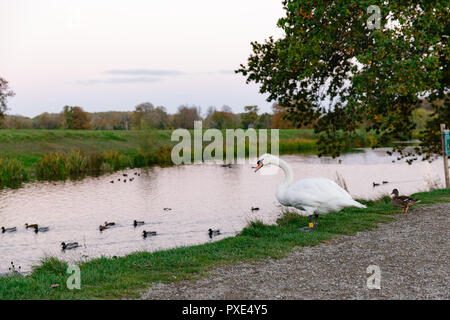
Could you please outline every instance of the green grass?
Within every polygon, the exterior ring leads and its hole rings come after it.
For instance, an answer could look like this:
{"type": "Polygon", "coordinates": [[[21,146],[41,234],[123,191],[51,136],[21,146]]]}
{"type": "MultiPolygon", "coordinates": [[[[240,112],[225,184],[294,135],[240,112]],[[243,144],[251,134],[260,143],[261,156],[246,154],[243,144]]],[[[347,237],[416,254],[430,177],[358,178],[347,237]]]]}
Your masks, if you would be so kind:
{"type": "MultiPolygon", "coordinates": [[[[67,290],[66,285],[67,277],[66,264],[53,258],[47,259],[37,266],[29,276],[14,275],[0,278],[0,299],[106,299],[110,298],[137,297],[140,290],[148,288],[152,282],[170,282],[201,277],[209,270],[219,265],[235,263],[239,261],[253,261],[269,257],[277,259],[283,257],[296,246],[312,246],[341,235],[352,235],[356,232],[376,228],[378,223],[393,221],[396,214],[401,214],[400,208],[393,208],[388,197],[375,201],[362,201],[369,207],[365,209],[349,208],[338,213],[330,214],[320,218],[317,230],[310,232],[299,232],[298,228],[307,224],[307,218],[291,213],[284,213],[278,220],[277,225],[265,225],[259,221],[251,222],[239,235],[215,242],[189,247],[183,247],[151,253],[147,252],[136,252],[123,257],[104,257],[79,264],[81,272],[81,290],[67,290]],[[51,288],[51,284],[59,284],[58,288],[51,288]]],[[[414,197],[422,200],[421,205],[425,205],[440,202],[450,202],[450,189],[443,189],[414,194],[414,197]]],[[[414,214],[414,207],[409,213],[414,214]]]]}

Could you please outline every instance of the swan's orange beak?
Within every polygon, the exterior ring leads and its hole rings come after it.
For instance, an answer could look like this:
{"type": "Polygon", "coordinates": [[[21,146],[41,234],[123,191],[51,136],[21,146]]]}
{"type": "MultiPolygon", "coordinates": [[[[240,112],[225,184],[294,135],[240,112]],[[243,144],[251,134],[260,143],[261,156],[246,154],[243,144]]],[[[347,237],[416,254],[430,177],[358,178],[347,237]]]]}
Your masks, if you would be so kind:
{"type": "Polygon", "coordinates": [[[256,168],[255,173],[260,169],[263,165],[262,161],[258,161],[258,163],[256,164],[258,164],[256,168]]]}

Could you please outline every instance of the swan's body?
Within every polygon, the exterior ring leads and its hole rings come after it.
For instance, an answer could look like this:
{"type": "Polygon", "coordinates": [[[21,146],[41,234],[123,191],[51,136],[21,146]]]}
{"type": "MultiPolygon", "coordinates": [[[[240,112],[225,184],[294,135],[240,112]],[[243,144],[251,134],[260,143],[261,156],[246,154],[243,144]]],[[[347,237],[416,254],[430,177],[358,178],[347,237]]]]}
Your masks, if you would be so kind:
{"type": "Polygon", "coordinates": [[[296,208],[301,210],[300,215],[309,216],[320,214],[326,214],[330,212],[336,212],[346,207],[352,207],[365,208],[367,207],[352,199],[350,194],[333,181],[325,178],[312,178],[302,179],[294,182],[293,177],[293,171],[287,162],[279,158],[269,154],[264,154],[258,162],[258,166],[256,171],[264,165],[274,164],[278,166],[285,172],[285,178],[278,186],[276,192],[276,198],[282,205],[296,208]]]}
{"type": "Polygon", "coordinates": [[[353,207],[366,208],[365,206],[355,201],[346,191],[333,181],[325,178],[308,178],[299,180],[290,184],[281,183],[278,187],[276,193],[276,198],[282,205],[294,207],[302,211],[300,214],[309,216],[315,213],[320,214],[325,214],[338,211],[346,207],[353,207]]]}

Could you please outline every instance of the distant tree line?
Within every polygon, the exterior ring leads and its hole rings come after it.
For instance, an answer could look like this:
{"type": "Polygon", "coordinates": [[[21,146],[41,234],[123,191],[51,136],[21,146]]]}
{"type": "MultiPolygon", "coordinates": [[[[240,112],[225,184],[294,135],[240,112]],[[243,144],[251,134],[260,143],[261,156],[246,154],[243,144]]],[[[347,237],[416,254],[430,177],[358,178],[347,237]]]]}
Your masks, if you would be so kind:
{"type": "Polygon", "coordinates": [[[204,128],[230,129],[241,128],[248,128],[265,129],[278,128],[283,129],[296,128],[294,122],[286,118],[288,113],[276,104],[272,106],[272,113],[260,113],[258,105],[244,106],[244,113],[234,113],[230,107],[225,105],[220,108],[210,106],[203,117],[200,108],[195,106],[181,105],[175,114],[169,114],[163,106],[155,106],[149,101],[136,106],[134,111],[115,111],[90,113],[77,106],[64,106],[60,113],[51,113],[45,112],[32,118],[16,115],[5,115],[0,122],[0,128],[9,129],[40,129],[107,130],[169,129],[174,129],[178,128],[193,129],[195,121],[201,120],[204,128]]]}

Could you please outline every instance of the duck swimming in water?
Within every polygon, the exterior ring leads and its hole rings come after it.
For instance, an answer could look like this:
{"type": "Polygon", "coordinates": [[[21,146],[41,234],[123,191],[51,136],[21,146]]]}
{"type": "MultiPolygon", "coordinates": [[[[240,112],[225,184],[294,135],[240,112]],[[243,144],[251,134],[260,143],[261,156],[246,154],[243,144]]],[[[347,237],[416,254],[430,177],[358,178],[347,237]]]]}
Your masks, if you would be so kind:
{"type": "Polygon", "coordinates": [[[33,229],[35,229],[34,232],[36,233],[41,232],[45,232],[49,231],[49,227],[39,227],[37,226],[33,229]]]}
{"type": "Polygon", "coordinates": [[[38,226],[38,224],[31,224],[25,223],[25,225],[26,229],[31,228],[39,227],[38,226]]]}
{"type": "Polygon", "coordinates": [[[71,242],[67,243],[63,242],[61,243],[62,249],[62,250],[66,250],[67,248],[67,250],[72,249],[79,247],[79,246],[78,242],[71,242]]]}
{"type": "Polygon", "coordinates": [[[115,222],[109,222],[105,221],[104,225],[107,227],[112,226],[116,225],[115,224],[115,222]]]}
{"type": "Polygon", "coordinates": [[[157,235],[156,231],[143,231],[143,237],[146,238],[148,236],[155,236],[157,235]]]}
{"type": "Polygon", "coordinates": [[[212,230],[211,227],[208,231],[209,237],[212,238],[213,236],[217,236],[221,234],[219,229],[215,230],[212,230]]]}
{"type": "Polygon", "coordinates": [[[134,220],[133,224],[135,227],[139,225],[143,225],[144,223],[144,221],[140,221],[134,220]]]}
{"type": "Polygon", "coordinates": [[[2,231],[2,233],[10,232],[14,232],[18,230],[16,229],[18,228],[14,227],[9,228],[1,227],[2,231]]]}

